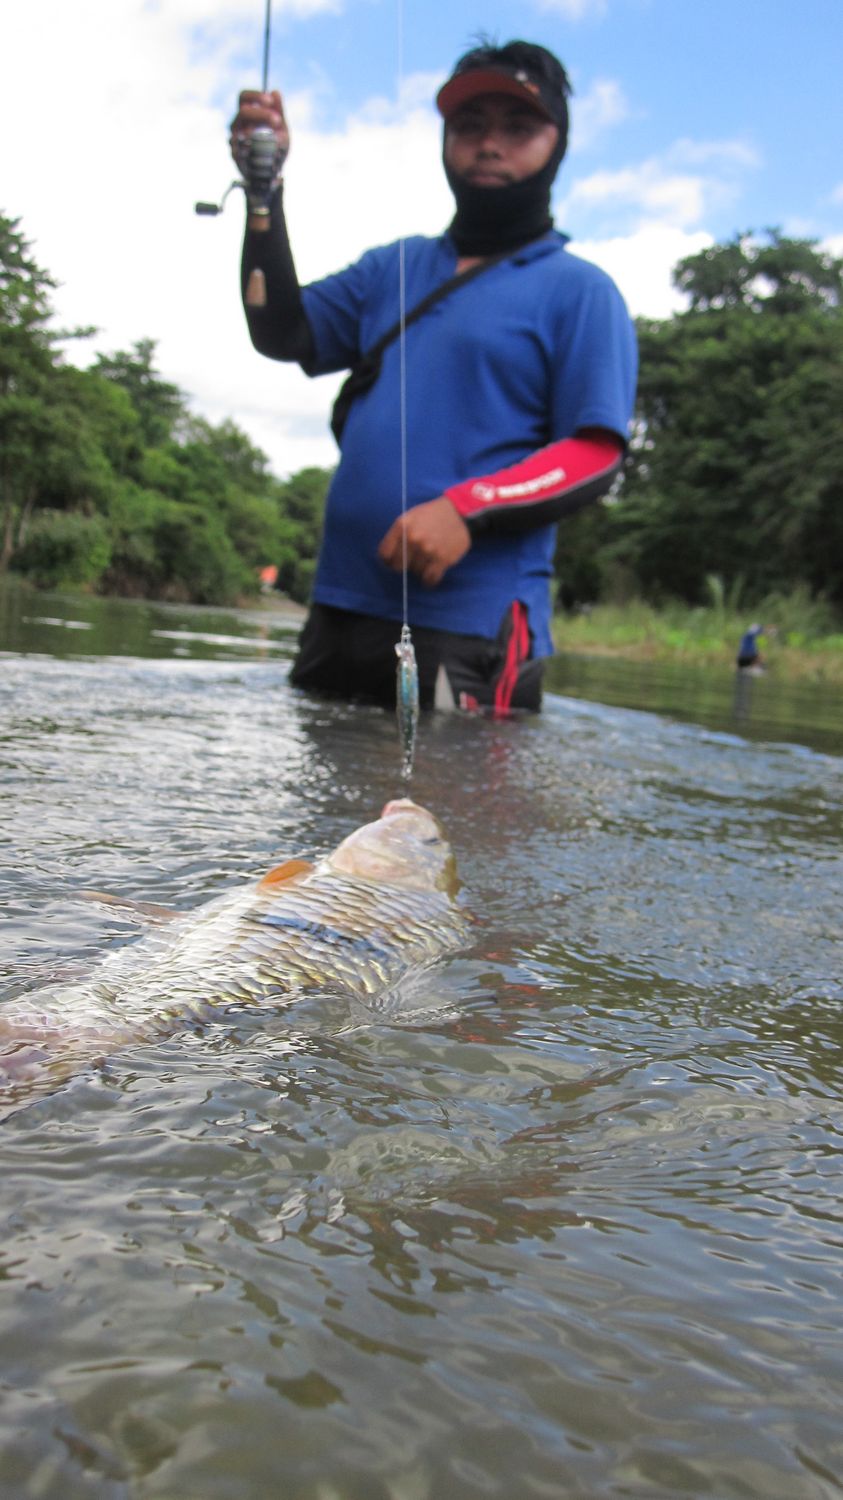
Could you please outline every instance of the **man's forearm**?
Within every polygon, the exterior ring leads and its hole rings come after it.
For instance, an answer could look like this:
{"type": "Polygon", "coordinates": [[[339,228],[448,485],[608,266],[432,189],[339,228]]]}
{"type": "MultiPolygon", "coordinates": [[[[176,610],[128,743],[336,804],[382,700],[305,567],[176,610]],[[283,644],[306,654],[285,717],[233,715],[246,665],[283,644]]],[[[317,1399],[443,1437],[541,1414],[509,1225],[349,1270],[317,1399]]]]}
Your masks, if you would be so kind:
{"type": "Polygon", "coordinates": [[[494,474],[477,477],[449,487],[444,492],[466,524],[473,537],[485,532],[517,532],[560,520],[596,500],[609,489],[623,462],[624,446],[620,436],[606,432],[590,433],[559,441],[537,451],[521,462],[494,474]]]}
{"type": "Polygon", "coordinates": [[[313,336],[304,311],[283,209],[282,188],[278,187],[272,198],[269,230],[258,231],[246,230],[241,261],[241,293],[251,340],[258,352],[272,359],[299,362],[306,370],[314,356],[313,336]],[[247,287],[255,270],[263,274],[266,292],[265,306],[252,306],[246,300],[247,287]]]}

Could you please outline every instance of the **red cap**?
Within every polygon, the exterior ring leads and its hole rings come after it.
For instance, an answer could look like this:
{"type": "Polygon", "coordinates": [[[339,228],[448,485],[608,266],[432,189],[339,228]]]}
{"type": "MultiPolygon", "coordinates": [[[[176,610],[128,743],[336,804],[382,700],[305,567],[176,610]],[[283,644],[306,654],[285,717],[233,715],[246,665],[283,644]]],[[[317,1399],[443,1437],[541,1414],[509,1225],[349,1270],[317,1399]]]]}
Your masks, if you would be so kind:
{"type": "Polygon", "coordinates": [[[466,102],[481,95],[504,94],[519,99],[557,125],[567,124],[567,109],[564,96],[549,88],[547,81],[522,68],[498,64],[493,67],[478,66],[455,72],[439,91],[436,98],[437,107],[446,120],[466,102]]]}

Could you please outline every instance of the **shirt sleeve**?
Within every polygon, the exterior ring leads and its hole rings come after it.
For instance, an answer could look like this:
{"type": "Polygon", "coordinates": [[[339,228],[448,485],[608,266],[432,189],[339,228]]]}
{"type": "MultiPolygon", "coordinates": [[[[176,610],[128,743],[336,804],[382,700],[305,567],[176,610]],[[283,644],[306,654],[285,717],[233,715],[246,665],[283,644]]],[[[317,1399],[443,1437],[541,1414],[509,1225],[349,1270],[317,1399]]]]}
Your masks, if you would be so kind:
{"type": "Polygon", "coordinates": [[[634,328],[620,292],[606,273],[576,258],[572,266],[566,251],[556,309],[546,326],[546,346],[549,373],[548,428],[552,441],[508,467],[453,484],[444,490],[473,533],[522,531],[561,520],[604,495],[622,468],[635,395],[637,352],[634,328]],[[575,276],[575,291],[571,291],[570,272],[575,276]]]}
{"type": "Polygon", "coordinates": [[[516,532],[555,522],[595,501],[608,490],[622,466],[624,446],[619,437],[606,433],[565,439],[542,448],[518,463],[495,473],[472,479],[447,488],[445,492],[474,535],[485,531],[516,532]]]}
{"type": "Polygon", "coordinates": [[[561,298],[550,333],[550,438],[558,440],[588,429],[600,429],[617,434],[625,446],[634,407],[637,372],[637,345],[634,326],[617,286],[605,273],[573,256],[569,259],[577,263],[579,290],[575,298],[561,298]]]}
{"type": "Polygon", "coordinates": [[[383,275],[384,249],[377,248],[367,252],[356,262],[344,269],[305,286],[302,292],[302,301],[314,342],[315,356],[308,373],[315,374],[334,373],[351,368],[365,353],[363,328],[373,289],[383,275]]]}

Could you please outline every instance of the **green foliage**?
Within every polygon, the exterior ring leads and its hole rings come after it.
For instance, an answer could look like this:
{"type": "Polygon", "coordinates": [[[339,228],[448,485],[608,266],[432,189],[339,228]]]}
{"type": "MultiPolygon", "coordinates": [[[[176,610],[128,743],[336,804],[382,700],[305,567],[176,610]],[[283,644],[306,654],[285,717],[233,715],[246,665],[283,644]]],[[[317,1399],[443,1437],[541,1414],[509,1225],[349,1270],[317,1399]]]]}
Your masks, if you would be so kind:
{"type": "MultiPolygon", "coordinates": [[[[556,617],[552,628],[557,648],[568,653],[620,657],[626,660],[681,662],[684,667],[716,667],[727,673],[735,671],[737,646],[752,616],[723,602],[691,608],[674,599],[658,607],[636,598],[622,605],[600,604],[574,617],[556,617]]],[[[843,616],[826,602],[813,600],[802,588],[769,597],[753,615],[767,627],[762,651],[770,676],[778,680],[813,680],[834,687],[843,686],[843,616]]]]}
{"type": "Polygon", "coordinates": [[[155,341],[147,338],[136,342],[130,351],[122,351],[109,355],[97,355],[94,366],[95,373],[113,382],[125,391],[139,420],[143,442],[148,446],[158,445],[170,437],[177,422],[184,412],[183,396],[177,387],[162,379],[154,365],[155,341]]]}
{"type": "Polygon", "coordinates": [[[305,602],[309,595],[315,568],[324,515],[325,501],[331,476],[330,471],[311,467],[300,471],[278,486],[278,503],[285,526],[284,538],[280,552],[276,557],[279,568],[278,587],[297,602],[305,602]]]}
{"type": "MultiPolygon", "coordinates": [[[[665,321],[640,320],[641,376],[631,459],[618,494],[561,525],[555,562],[557,602],[570,611],[602,601],[680,601],[706,612],[711,629],[736,611],[774,620],[796,588],[803,618],[786,626],[798,634],[815,609],[835,610],[843,593],[843,263],[811,243],[772,231],[760,238],[745,234],[680,262],[674,281],[687,297],[687,310],[665,321]]],[[[154,340],[141,338],[127,351],[98,355],[88,371],[67,366],[60,351],[65,338],[51,326],[53,281],[35,258],[16,221],[0,215],[0,562],[39,582],[74,582],[100,590],[213,603],[230,602],[257,591],[259,569],[276,564],[279,589],[303,603],[311,590],[330,473],[311,467],[281,482],[269,473],[267,458],[232,420],[215,425],[191,415],[180,390],[159,372],[154,340]]]]}
{"type": "Polygon", "coordinates": [[[772,592],[758,601],[755,613],[758,619],[775,625],[779,641],[788,645],[799,645],[832,639],[841,627],[840,611],[833,606],[827,598],[815,596],[802,584],[793,589],[772,592]]]}
{"type": "Polygon", "coordinates": [[[0,214],[0,324],[6,332],[20,330],[39,336],[43,342],[48,342],[46,327],[50,314],[49,294],[57,284],[32,257],[31,248],[20,230],[20,222],[0,214]]]}
{"type": "Polygon", "coordinates": [[[739,579],[748,601],[802,582],[810,593],[843,600],[843,513],[841,489],[843,382],[843,264],[807,243],[772,234],[765,245],[744,238],[689,258],[677,267],[676,284],[689,295],[690,309],[665,322],[639,322],[641,358],[637,432],[623,494],[606,541],[607,554],[624,562],[646,597],[657,599],[673,594],[693,604],[704,600],[708,575],[721,577],[728,593],[739,579]]]}
{"type": "Polygon", "coordinates": [[[232,604],[247,589],[249,581],[246,571],[223,527],[219,517],[194,508],[165,503],[159,507],[152,533],[157,565],[162,578],[155,592],[160,596],[210,603],[232,604]]]}
{"type": "Polygon", "coordinates": [[[59,347],[65,337],[51,330],[53,280],[36,262],[17,222],[0,215],[0,566],[10,566],[41,586],[75,585],[136,595],[229,604],[258,590],[258,569],[274,562],[280,567],[285,587],[300,601],[308,597],[329,474],[311,468],[283,483],[271,476],[266,457],[230,419],[216,426],[188,413],[182,393],[157,370],[155,342],[142,338],[127,351],[98,355],[89,371],[64,365],[59,347]]]}
{"type": "Polygon", "coordinates": [[[680,262],[674,273],[674,284],[688,296],[692,312],[738,307],[777,314],[802,312],[809,308],[839,308],[843,299],[843,264],[833,256],[818,249],[815,241],[786,238],[779,230],[769,230],[766,244],[745,233],[722,245],[715,245],[680,262]]]}
{"type": "Polygon", "coordinates": [[[557,608],[569,611],[594,602],[609,591],[617,594],[617,580],[613,578],[611,586],[608,575],[609,564],[606,552],[606,542],[610,524],[608,512],[605,507],[591,506],[578,511],[558,530],[554,568],[557,608]]]}
{"type": "Polygon", "coordinates": [[[102,517],[73,511],[52,511],[46,508],[39,511],[32,521],[25,542],[15,551],[13,568],[38,586],[47,589],[68,586],[86,586],[96,581],[108,565],[110,558],[110,547],[107,525],[102,517]]]}
{"type": "Polygon", "coordinates": [[[202,603],[233,604],[251,585],[249,572],[236,552],[217,515],[175,501],[130,481],[121,488],[110,511],[111,537],[109,565],[99,583],[106,592],[202,603]]]}
{"type": "Polygon", "coordinates": [[[0,526],[0,567],[6,566],[14,548],[21,514],[32,508],[37,480],[35,471],[44,446],[49,425],[47,388],[56,360],[49,331],[50,293],[55,284],[35,260],[17,222],[0,214],[0,526]]]}
{"type": "Polygon", "coordinates": [[[53,402],[57,399],[60,383],[63,402],[73,421],[86,428],[91,444],[95,443],[114,474],[129,472],[139,463],[142,450],[142,440],[140,422],[128,394],[116,384],[93,373],[69,366],[60,368],[60,382],[55,382],[52,393],[53,402]]]}

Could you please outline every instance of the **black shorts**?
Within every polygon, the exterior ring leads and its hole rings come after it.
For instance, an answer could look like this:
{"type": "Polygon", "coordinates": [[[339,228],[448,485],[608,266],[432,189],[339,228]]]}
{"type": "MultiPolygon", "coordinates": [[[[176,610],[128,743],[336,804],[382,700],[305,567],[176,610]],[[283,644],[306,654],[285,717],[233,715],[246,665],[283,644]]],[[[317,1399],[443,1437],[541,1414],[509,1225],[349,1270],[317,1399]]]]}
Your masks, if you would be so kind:
{"type": "MultiPolygon", "coordinates": [[[[503,713],[516,709],[539,711],[541,704],[543,661],[531,655],[533,643],[524,607],[517,603],[508,610],[496,640],[415,626],[411,631],[418,669],[421,707],[491,708],[503,713]]],[[[290,679],[295,686],[344,698],[373,701],[395,706],[397,659],[395,649],[401,630],[400,623],[314,603],[303,627],[290,679]]]]}

